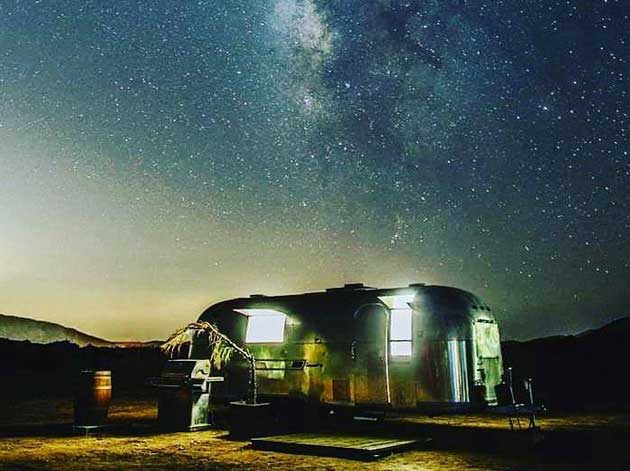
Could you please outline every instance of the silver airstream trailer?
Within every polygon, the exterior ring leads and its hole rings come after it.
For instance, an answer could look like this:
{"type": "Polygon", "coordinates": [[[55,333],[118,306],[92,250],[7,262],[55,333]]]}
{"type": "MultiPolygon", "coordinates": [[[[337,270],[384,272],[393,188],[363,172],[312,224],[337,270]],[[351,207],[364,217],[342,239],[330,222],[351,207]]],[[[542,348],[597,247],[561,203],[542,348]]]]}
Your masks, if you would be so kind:
{"type": "MultiPolygon", "coordinates": [[[[357,283],[320,292],[281,296],[254,295],[222,302],[209,307],[198,320],[211,323],[238,344],[245,346],[254,355],[259,398],[269,402],[292,399],[333,408],[350,407],[368,410],[416,411],[430,414],[449,411],[469,411],[496,404],[495,386],[500,383],[503,371],[498,326],[490,308],[475,295],[456,288],[415,284],[400,288],[376,289],[357,283]]],[[[227,401],[246,397],[248,384],[246,364],[234,359],[222,373],[225,378],[220,395],[227,401]]]]}

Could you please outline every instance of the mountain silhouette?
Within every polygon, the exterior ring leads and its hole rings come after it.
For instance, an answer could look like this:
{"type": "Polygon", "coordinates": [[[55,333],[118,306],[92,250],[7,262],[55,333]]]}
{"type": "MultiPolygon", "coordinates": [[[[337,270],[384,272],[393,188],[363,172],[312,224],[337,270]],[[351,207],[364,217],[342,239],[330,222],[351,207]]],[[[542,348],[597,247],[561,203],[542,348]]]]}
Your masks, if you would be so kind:
{"type": "Polygon", "coordinates": [[[114,343],[104,339],[84,333],[78,330],[61,325],[56,323],[11,315],[0,314],[0,338],[19,341],[26,341],[44,344],[67,341],[80,346],[112,346],[114,343]]]}
{"type": "Polygon", "coordinates": [[[627,351],[630,344],[630,316],[613,321],[599,328],[586,331],[577,335],[555,336],[521,342],[517,341],[507,341],[502,343],[504,366],[512,367],[516,378],[533,378],[539,400],[555,408],[575,409],[587,405],[604,408],[630,405],[630,400],[627,394],[627,351]]]}

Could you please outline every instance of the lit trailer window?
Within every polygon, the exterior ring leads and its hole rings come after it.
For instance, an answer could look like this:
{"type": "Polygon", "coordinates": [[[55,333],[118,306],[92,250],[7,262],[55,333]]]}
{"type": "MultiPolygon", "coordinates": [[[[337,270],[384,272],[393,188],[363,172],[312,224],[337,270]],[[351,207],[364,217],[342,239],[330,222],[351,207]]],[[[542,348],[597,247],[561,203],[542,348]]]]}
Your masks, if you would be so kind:
{"type": "Polygon", "coordinates": [[[284,334],[286,319],[286,314],[270,309],[238,309],[236,311],[248,317],[245,341],[247,343],[282,343],[284,340],[284,334]]]}
{"type": "Polygon", "coordinates": [[[411,356],[412,352],[412,310],[409,308],[401,308],[399,309],[392,309],[390,312],[390,354],[393,356],[411,356]]]}
{"type": "Polygon", "coordinates": [[[409,304],[414,300],[414,294],[400,294],[402,295],[386,296],[380,297],[381,301],[385,303],[389,310],[390,315],[389,320],[389,352],[392,357],[410,357],[412,354],[412,324],[413,312],[409,304]]]}

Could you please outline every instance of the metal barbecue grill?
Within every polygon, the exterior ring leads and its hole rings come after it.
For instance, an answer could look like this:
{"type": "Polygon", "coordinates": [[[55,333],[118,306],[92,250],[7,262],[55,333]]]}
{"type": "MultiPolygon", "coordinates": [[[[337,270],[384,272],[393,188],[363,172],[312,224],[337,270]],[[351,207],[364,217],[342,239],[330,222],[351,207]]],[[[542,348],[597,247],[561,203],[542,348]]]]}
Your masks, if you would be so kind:
{"type": "Polygon", "coordinates": [[[221,382],[225,379],[219,376],[210,376],[211,369],[209,360],[193,359],[169,360],[160,377],[151,379],[148,384],[159,389],[158,414],[158,422],[161,429],[176,431],[193,431],[207,428],[213,425],[211,415],[210,402],[212,383],[221,382]]]}

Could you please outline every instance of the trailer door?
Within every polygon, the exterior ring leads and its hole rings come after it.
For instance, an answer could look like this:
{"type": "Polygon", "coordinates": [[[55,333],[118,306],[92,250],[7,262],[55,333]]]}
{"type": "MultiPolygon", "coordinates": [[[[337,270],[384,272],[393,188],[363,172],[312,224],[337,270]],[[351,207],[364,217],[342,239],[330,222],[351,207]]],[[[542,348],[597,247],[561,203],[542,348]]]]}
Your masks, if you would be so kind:
{"type": "Polygon", "coordinates": [[[387,357],[388,323],[387,309],[383,306],[374,305],[358,309],[355,319],[355,332],[353,344],[353,364],[354,400],[356,404],[383,406],[389,404],[388,370],[387,357]]]}
{"type": "Polygon", "coordinates": [[[497,400],[495,391],[495,387],[501,383],[503,372],[500,337],[498,327],[495,321],[481,318],[476,320],[474,327],[474,335],[477,358],[477,367],[476,374],[482,376],[474,379],[482,381],[486,387],[486,401],[491,405],[496,404],[497,400]]]}

